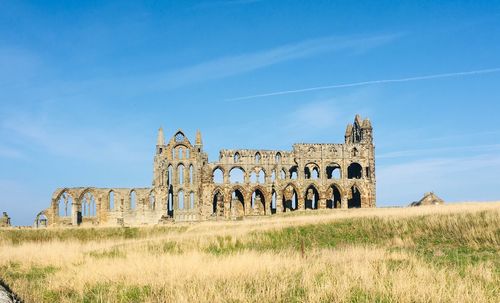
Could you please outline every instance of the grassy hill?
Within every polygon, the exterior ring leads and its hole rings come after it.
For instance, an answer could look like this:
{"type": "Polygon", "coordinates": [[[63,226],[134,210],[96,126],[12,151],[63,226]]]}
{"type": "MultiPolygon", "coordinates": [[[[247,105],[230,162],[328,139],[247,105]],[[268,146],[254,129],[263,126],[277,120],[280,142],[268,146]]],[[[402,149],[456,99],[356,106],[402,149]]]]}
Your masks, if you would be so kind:
{"type": "Polygon", "coordinates": [[[208,222],[190,225],[173,225],[160,227],[23,230],[0,230],[0,276],[25,302],[298,302],[497,302],[500,292],[500,203],[464,203],[437,207],[336,210],[297,213],[233,222],[208,222]]]}

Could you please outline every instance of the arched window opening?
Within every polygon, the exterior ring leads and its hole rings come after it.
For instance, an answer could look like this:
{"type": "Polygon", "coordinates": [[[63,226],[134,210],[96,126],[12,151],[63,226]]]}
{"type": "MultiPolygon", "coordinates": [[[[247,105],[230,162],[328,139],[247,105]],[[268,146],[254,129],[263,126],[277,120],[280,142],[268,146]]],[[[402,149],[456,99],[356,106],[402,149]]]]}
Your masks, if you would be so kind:
{"type": "Polygon", "coordinates": [[[153,192],[151,192],[149,196],[149,202],[150,208],[151,210],[155,210],[155,196],[153,192]]]}
{"type": "Polygon", "coordinates": [[[305,195],[305,209],[317,209],[318,207],[319,198],[319,194],[316,188],[312,185],[307,188],[305,195]]]}
{"type": "Polygon", "coordinates": [[[95,199],[93,195],[89,192],[88,192],[86,193],[85,193],[82,199],[81,204],[82,210],[81,208],[82,214],[82,216],[87,217],[92,217],[96,215],[96,208],[95,199]]]}
{"type": "Polygon", "coordinates": [[[292,185],[289,185],[284,189],[283,194],[283,206],[285,213],[287,210],[292,211],[296,210],[298,205],[297,197],[298,197],[297,193],[295,189],[292,185]]]}
{"type": "Polygon", "coordinates": [[[371,178],[371,174],[370,167],[366,167],[366,173],[365,174],[366,178],[371,178]]]}
{"type": "Polygon", "coordinates": [[[351,152],[351,156],[353,157],[357,157],[359,154],[358,150],[357,148],[353,148],[351,152]]]}
{"type": "Polygon", "coordinates": [[[195,196],[194,192],[191,192],[190,195],[190,209],[194,209],[195,207],[195,196]]]}
{"type": "Polygon", "coordinates": [[[272,194],[271,209],[271,214],[275,214],[276,213],[277,203],[277,196],[275,191],[273,190],[272,194]]]}
{"type": "Polygon", "coordinates": [[[266,183],[265,182],[265,171],[261,169],[257,174],[257,183],[262,184],[266,183]]]}
{"type": "Polygon", "coordinates": [[[348,208],[360,208],[361,206],[361,194],[359,190],[356,186],[352,186],[350,192],[350,197],[348,200],[348,208]]]}
{"type": "Polygon", "coordinates": [[[181,189],[178,193],[178,208],[182,210],[183,208],[184,210],[184,193],[181,189]]]}
{"type": "Polygon", "coordinates": [[[184,148],[180,147],[178,149],[178,159],[183,159],[183,149],[184,148]]]}
{"type": "Polygon", "coordinates": [[[181,164],[177,167],[178,173],[178,183],[181,185],[185,184],[184,183],[184,166],[185,165],[181,164]]]}
{"type": "Polygon", "coordinates": [[[240,155],[237,151],[234,155],[233,159],[234,161],[234,163],[239,163],[240,159],[240,155]]]}
{"type": "Polygon", "coordinates": [[[194,170],[193,165],[190,165],[189,170],[189,183],[192,185],[194,182],[194,170]]]}
{"type": "Polygon", "coordinates": [[[290,179],[295,180],[297,180],[298,176],[298,168],[297,166],[293,166],[292,168],[291,166],[289,173],[290,171],[290,179]]]}
{"type": "Polygon", "coordinates": [[[315,180],[319,178],[319,169],[316,167],[314,167],[311,174],[311,179],[315,180]]]}
{"type": "Polygon", "coordinates": [[[66,192],[63,192],[60,196],[58,203],[59,213],[58,213],[60,217],[67,217],[71,216],[71,211],[73,203],[73,199],[71,195],[66,192]]]}
{"type": "Polygon", "coordinates": [[[244,217],[245,213],[245,204],[244,197],[240,190],[237,189],[232,192],[231,197],[231,201],[230,205],[231,211],[231,216],[233,217],[240,218],[244,217]]]}
{"type": "Polygon", "coordinates": [[[216,184],[222,184],[223,182],[223,172],[221,168],[216,168],[213,172],[213,182],[216,184]]]}
{"type": "Polygon", "coordinates": [[[170,188],[168,196],[167,205],[167,214],[169,217],[173,217],[174,208],[174,204],[173,193],[172,189],[170,188]]]}
{"type": "Polygon", "coordinates": [[[327,208],[331,208],[332,209],[337,208],[341,208],[341,195],[339,190],[336,185],[332,185],[328,190],[327,195],[327,208]]]}
{"type": "Polygon", "coordinates": [[[254,170],[252,173],[251,171],[250,178],[250,183],[257,183],[257,174],[254,170]]]}
{"type": "Polygon", "coordinates": [[[341,177],[341,169],[339,165],[337,164],[331,164],[327,166],[326,171],[327,179],[340,179],[341,177]]]}
{"type": "Polygon", "coordinates": [[[353,162],[355,163],[351,163],[348,168],[348,179],[361,179],[362,177],[362,167],[359,163],[353,162]]]}
{"type": "Polygon", "coordinates": [[[186,159],[190,159],[190,149],[186,149],[186,159]]]}
{"type": "Polygon", "coordinates": [[[285,169],[282,169],[280,173],[280,178],[281,180],[285,180],[286,178],[286,174],[285,169]]]}
{"type": "Polygon", "coordinates": [[[213,212],[212,216],[223,217],[224,215],[224,199],[223,194],[219,191],[221,190],[217,190],[214,195],[213,200],[212,209],[213,207],[213,212]]]}
{"type": "Polygon", "coordinates": [[[180,131],[176,133],[175,136],[175,142],[183,142],[185,139],[185,135],[180,131]]]}
{"type": "Polygon", "coordinates": [[[172,185],[173,181],[173,169],[172,165],[169,165],[167,173],[167,184],[168,186],[172,185]]]}
{"type": "Polygon", "coordinates": [[[260,164],[261,160],[261,155],[258,151],[255,155],[255,164],[260,164]]]}
{"type": "Polygon", "coordinates": [[[274,170],[272,170],[271,177],[271,182],[275,182],[276,178],[276,171],[274,170]]]}
{"type": "Polygon", "coordinates": [[[281,153],[278,152],[275,157],[275,160],[276,164],[280,164],[281,162],[281,157],[282,159],[281,153]]]}
{"type": "Polygon", "coordinates": [[[265,213],[265,199],[263,193],[258,189],[256,189],[252,194],[251,206],[253,210],[253,214],[256,215],[264,215],[265,213]]]}
{"type": "Polygon", "coordinates": [[[245,173],[243,169],[238,167],[235,167],[230,170],[230,183],[243,183],[244,181],[244,177],[245,173]]]}
{"type": "Polygon", "coordinates": [[[114,191],[110,191],[108,195],[108,206],[110,211],[113,211],[115,208],[115,204],[114,199],[115,201],[114,195],[115,197],[114,191]]]}
{"type": "Polygon", "coordinates": [[[130,193],[129,197],[130,203],[130,209],[133,210],[136,208],[136,194],[135,190],[132,190],[130,193]]]}

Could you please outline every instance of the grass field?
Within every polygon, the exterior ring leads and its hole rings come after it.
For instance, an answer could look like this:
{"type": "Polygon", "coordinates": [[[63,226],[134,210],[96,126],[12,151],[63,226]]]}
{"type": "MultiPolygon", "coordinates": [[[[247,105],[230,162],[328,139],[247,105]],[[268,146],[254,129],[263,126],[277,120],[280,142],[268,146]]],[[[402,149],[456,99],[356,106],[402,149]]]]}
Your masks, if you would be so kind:
{"type": "Polygon", "coordinates": [[[336,210],[295,213],[236,222],[208,222],[190,225],[178,225],[144,228],[106,228],[88,229],[0,230],[0,276],[25,302],[498,302],[500,294],[500,203],[464,203],[436,207],[336,210]]]}

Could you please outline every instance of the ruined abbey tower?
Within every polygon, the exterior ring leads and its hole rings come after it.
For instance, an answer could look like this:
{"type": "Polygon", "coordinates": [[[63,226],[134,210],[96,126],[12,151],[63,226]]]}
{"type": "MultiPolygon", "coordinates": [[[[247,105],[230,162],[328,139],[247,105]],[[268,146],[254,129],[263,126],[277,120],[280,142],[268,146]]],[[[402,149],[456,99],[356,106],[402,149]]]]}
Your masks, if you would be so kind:
{"type": "Polygon", "coordinates": [[[57,189],[53,194],[49,208],[39,213],[35,221],[35,226],[60,226],[99,225],[118,226],[151,225],[172,222],[185,222],[211,220],[233,220],[256,216],[271,216],[279,213],[293,211],[313,211],[317,209],[338,209],[375,207],[375,163],[372,127],[369,119],[362,120],[358,114],[353,123],[347,126],[344,144],[318,144],[302,143],[296,144],[288,151],[239,149],[235,150],[221,150],[217,161],[209,163],[208,156],[204,151],[201,132],[197,132],[194,145],[180,129],[166,143],[163,130],[159,128],[154,157],[152,186],[147,188],[104,188],[86,187],[57,189]]]}

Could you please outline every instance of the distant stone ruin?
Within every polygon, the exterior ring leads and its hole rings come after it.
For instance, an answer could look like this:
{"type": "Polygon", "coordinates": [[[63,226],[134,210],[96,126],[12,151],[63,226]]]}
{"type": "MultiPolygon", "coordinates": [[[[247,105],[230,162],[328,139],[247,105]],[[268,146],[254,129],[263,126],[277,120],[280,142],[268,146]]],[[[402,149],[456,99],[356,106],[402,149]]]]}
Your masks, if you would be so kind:
{"type": "Polygon", "coordinates": [[[7,213],[5,212],[4,211],[1,218],[0,216],[0,227],[10,227],[11,225],[11,220],[7,213]]]}
{"type": "Polygon", "coordinates": [[[410,206],[415,206],[434,205],[444,205],[445,201],[440,198],[432,192],[427,192],[429,193],[425,193],[424,197],[421,200],[411,203],[410,206]]]}
{"type": "Polygon", "coordinates": [[[247,149],[221,150],[217,160],[209,163],[208,154],[204,152],[201,133],[197,131],[195,143],[191,143],[182,130],[177,130],[166,144],[162,128],[159,129],[154,158],[152,186],[145,188],[101,188],[91,187],[59,188],[53,194],[49,207],[38,214],[34,223],[34,227],[96,225],[121,226],[162,224],[169,222],[192,222],[210,220],[240,220],[246,217],[269,216],[283,212],[325,209],[369,208],[376,205],[375,157],[371,121],[356,115],[353,124],[348,124],[345,134],[345,142],[341,144],[325,143],[295,143],[292,150],[253,150],[247,149]]]}

